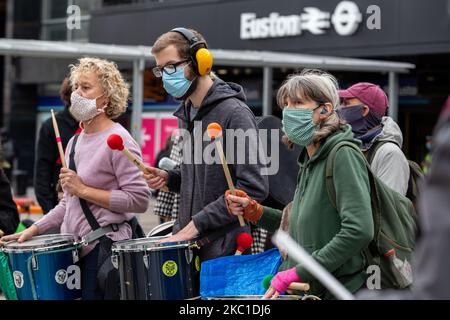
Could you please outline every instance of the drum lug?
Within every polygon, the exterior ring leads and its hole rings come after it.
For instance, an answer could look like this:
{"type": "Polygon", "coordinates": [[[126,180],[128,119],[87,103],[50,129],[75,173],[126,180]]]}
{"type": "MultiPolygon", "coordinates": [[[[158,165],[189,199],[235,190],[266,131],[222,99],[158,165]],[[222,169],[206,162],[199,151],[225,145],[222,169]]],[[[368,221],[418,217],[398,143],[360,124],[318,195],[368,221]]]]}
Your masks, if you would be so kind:
{"type": "Polygon", "coordinates": [[[148,255],[146,254],[144,254],[143,257],[143,262],[147,270],[149,269],[148,255]]]}
{"type": "Polygon", "coordinates": [[[189,246],[189,249],[200,249],[200,247],[198,243],[196,242],[195,242],[189,246]]]}
{"type": "Polygon", "coordinates": [[[194,254],[193,255],[193,250],[189,248],[185,251],[185,255],[187,263],[190,264],[192,262],[194,254]]]}
{"type": "Polygon", "coordinates": [[[118,256],[116,255],[111,255],[111,259],[112,265],[113,265],[115,269],[118,269],[119,268],[118,263],[118,256]]]}
{"type": "Polygon", "coordinates": [[[34,270],[38,270],[38,261],[34,253],[33,251],[31,259],[32,269],[34,270]]]}
{"type": "Polygon", "coordinates": [[[78,249],[77,251],[76,249],[72,251],[73,262],[74,264],[78,262],[79,260],[78,249]]]}

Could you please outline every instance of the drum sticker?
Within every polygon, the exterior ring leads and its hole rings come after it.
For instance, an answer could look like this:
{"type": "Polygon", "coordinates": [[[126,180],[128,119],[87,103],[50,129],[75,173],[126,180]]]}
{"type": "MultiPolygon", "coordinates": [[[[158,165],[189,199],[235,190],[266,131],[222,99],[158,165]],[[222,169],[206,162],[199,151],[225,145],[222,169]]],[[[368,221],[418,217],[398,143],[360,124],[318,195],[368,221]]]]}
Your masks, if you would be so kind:
{"type": "Polygon", "coordinates": [[[200,270],[200,260],[199,256],[196,256],[195,261],[195,266],[197,271],[199,272],[200,270]]]}
{"type": "Polygon", "coordinates": [[[14,283],[17,289],[18,288],[22,288],[24,284],[24,278],[22,272],[18,271],[14,271],[13,274],[14,283]]]}
{"type": "Polygon", "coordinates": [[[63,269],[58,270],[55,275],[55,281],[59,284],[66,284],[67,288],[70,290],[77,289],[77,290],[81,289],[81,277],[80,267],[76,265],[71,265],[69,266],[68,266],[67,270],[63,269]]]}
{"type": "Polygon", "coordinates": [[[66,283],[67,279],[67,271],[65,269],[61,269],[57,271],[55,275],[55,280],[58,284],[62,284],[66,283]]]}
{"type": "Polygon", "coordinates": [[[173,276],[177,273],[178,269],[178,267],[175,261],[171,260],[168,260],[163,264],[162,269],[163,273],[168,277],[172,277],[173,276]]]}

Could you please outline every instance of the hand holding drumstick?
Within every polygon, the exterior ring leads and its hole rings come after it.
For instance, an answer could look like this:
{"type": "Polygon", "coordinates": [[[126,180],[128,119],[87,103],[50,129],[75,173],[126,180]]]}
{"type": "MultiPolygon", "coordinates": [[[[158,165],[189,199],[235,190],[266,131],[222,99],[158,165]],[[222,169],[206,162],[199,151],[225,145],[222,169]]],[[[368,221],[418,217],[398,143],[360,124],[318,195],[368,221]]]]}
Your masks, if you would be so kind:
{"type": "Polygon", "coordinates": [[[150,167],[145,166],[143,162],[140,160],[123,145],[123,139],[118,134],[113,134],[108,137],[107,143],[109,147],[113,150],[117,150],[122,151],[122,153],[142,171],[145,178],[150,188],[157,189],[161,189],[164,191],[169,191],[166,185],[169,177],[167,172],[156,168],[150,167]]]}

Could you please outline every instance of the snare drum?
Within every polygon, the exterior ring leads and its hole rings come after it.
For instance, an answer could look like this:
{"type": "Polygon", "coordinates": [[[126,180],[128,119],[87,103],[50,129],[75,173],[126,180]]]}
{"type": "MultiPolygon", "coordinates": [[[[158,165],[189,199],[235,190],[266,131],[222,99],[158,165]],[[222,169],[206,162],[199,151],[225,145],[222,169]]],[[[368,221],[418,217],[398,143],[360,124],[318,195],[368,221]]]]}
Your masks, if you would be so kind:
{"type": "Polygon", "coordinates": [[[113,265],[119,270],[121,287],[121,300],[169,300],[188,299],[199,296],[199,286],[200,262],[197,249],[193,247],[192,242],[187,241],[164,243],[159,243],[160,240],[167,237],[152,237],[121,241],[114,243],[112,249],[112,257],[113,265]]]}
{"type": "Polygon", "coordinates": [[[3,250],[7,255],[17,294],[19,300],[73,300],[81,298],[81,271],[78,263],[79,259],[79,245],[75,243],[75,236],[66,234],[54,234],[50,235],[37,236],[28,241],[21,243],[14,241],[6,243],[3,250]]]}

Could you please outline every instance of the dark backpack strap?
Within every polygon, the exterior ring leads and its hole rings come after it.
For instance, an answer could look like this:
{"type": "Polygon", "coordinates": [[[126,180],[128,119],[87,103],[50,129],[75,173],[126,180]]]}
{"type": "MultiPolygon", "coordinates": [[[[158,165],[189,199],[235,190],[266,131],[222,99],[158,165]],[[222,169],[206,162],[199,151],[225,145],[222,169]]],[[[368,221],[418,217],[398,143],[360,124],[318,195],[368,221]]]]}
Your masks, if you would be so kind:
{"type": "MultiPolygon", "coordinates": [[[[87,203],[86,200],[79,198],[80,204],[84,214],[92,230],[94,231],[100,228],[100,226],[98,222],[94,216],[87,203]]],[[[69,157],[69,169],[74,171],[77,172],[74,158],[75,156],[75,149],[77,141],[79,137],[78,133],[76,136],[75,134],[69,157]]]]}
{"type": "Polygon", "coordinates": [[[378,149],[379,149],[384,145],[387,143],[392,143],[399,147],[401,149],[397,142],[392,141],[388,141],[384,140],[385,141],[375,141],[366,152],[364,152],[365,157],[366,155],[367,162],[369,162],[369,164],[372,164],[373,159],[377,153],[378,149]]]}
{"type": "Polygon", "coordinates": [[[367,160],[369,164],[373,164],[372,163],[376,153],[380,147],[387,143],[392,143],[396,145],[398,145],[398,144],[392,141],[375,141],[368,150],[364,153],[367,160]]]}

